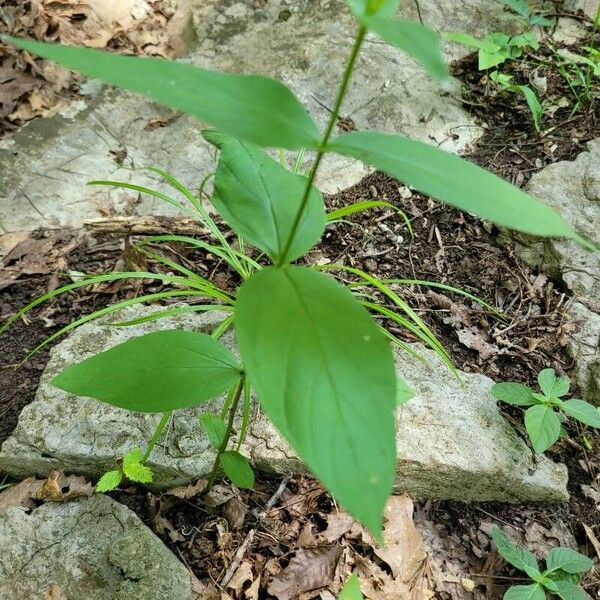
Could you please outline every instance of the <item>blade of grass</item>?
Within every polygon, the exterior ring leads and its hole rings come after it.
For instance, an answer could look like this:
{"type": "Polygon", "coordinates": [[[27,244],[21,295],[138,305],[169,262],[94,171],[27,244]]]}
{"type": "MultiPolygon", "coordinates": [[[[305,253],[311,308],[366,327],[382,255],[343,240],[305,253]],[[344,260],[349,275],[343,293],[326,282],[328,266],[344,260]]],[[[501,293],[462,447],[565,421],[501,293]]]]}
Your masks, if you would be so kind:
{"type": "Polygon", "coordinates": [[[211,334],[213,338],[217,339],[221,337],[234,322],[234,315],[232,315],[223,320],[215,329],[211,334]]]}
{"type": "Polygon", "coordinates": [[[161,311],[136,319],[114,323],[110,323],[110,326],[115,327],[127,327],[158,320],[172,316],[196,312],[203,312],[214,311],[231,312],[235,309],[231,306],[216,304],[210,304],[208,305],[194,305],[175,307],[161,311]]]}
{"type": "Polygon", "coordinates": [[[331,222],[338,219],[375,208],[388,208],[393,210],[401,216],[407,227],[412,238],[414,234],[411,222],[405,213],[400,209],[389,202],[376,200],[364,200],[340,208],[329,212],[326,215],[327,222],[331,222]]]}

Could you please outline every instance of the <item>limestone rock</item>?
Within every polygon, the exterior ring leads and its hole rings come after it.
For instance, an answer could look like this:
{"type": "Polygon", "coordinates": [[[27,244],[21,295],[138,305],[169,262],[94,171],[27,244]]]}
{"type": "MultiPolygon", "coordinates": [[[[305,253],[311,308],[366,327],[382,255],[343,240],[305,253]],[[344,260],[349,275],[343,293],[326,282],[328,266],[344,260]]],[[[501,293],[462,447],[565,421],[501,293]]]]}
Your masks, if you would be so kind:
{"type": "Polygon", "coordinates": [[[0,515],[0,600],[47,598],[51,589],[62,597],[72,600],[188,600],[198,597],[193,591],[191,578],[187,570],[172,553],[143,523],[131,510],[108,497],[99,494],[88,498],[69,502],[44,504],[29,514],[20,508],[12,508],[0,515]]]}
{"type": "MultiPolygon", "coordinates": [[[[132,191],[85,185],[91,179],[123,180],[173,193],[158,177],[138,170],[152,164],[168,171],[194,190],[203,176],[214,169],[214,150],[200,137],[201,124],[132,94],[112,90],[99,91],[92,81],[83,86],[89,92],[58,116],[33,121],[11,139],[0,142],[0,233],[45,227],[80,226],[84,221],[110,216],[176,214],[176,208],[132,191]]],[[[184,61],[205,67],[273,76],[287,83],[305,104],[320,125],[326,122],[356,28],[344,0],[274,0],[265,4],[214,0],[190,0],[194,8],[198,46],[184,61]]],[[[458,81],[445,89],[402,52],[369,35],[342,113],[360,128],[402,133],[450,151],[461,151],[482,132],[462,106],[458,81]]],[[[506,17],[501,0],[467,0],[458,11],[453,1],[420,2],[423,20],[439,30],[481,33],[494,28],[502,16],[506,17]]],[[[331,193],[358,182],[368,171],[361,162],[329,155],[322,168],[319,183],[323,191],[331,193]]],[[[405,17],[419,18],[411,1],[403,9],[405,17]]],[[[449,60],[466,49],[452,44],[448,48],[449,60]]]]}
{"type": "MultiPolygon", "coordinates": [[[[492,381],[483,375],[462,374],[463,385],[454,380],[437,355],[420,348],[427,365],[404,354],[397,356],[397,369],[418,395],[398,411],[397,422],[398,463],[395,490],[423,497],[469,500],[496,500],[517,501],[566,499],[566,468],[543,457],[535,459],[525,444],[501,415],[490,392],[492,381]]],[[[34,402],[24,409],[13,435],[4,443],[0,452],[0,470],[16,476],[43,475],[56,468],[96,478],[114,466],[114,460],[133,447],[144,447],[159,419],[158,415],[132,413],[89,399],[76,397],[50,386],[49,380],[64,367],[137,335],[161,328],[183,328],[208,332],[219,322],[220,315],[214,314],[179,316],[126,328],[116,328],[96,323],[84,325],[53,349],[34,402]]],[[[159,488],[180,484],[208,475],[215,455],[196,419],[202,410],[219,411],[222,399],[198,408],[177,411],[172,425],[151,456],[150,463],[155,472],[155,483],[159,488]]],[[[260,469],[276,473],[305,472],[305,467],[267,419],[260,415],[254,420],[243,450],[260,469]]],[[[156,309],[132,308],[112,317],[111,321],[135,318],[156,309]]],[[[230,332],[222,340],[235,351],[233,336],[230,332]]]]}

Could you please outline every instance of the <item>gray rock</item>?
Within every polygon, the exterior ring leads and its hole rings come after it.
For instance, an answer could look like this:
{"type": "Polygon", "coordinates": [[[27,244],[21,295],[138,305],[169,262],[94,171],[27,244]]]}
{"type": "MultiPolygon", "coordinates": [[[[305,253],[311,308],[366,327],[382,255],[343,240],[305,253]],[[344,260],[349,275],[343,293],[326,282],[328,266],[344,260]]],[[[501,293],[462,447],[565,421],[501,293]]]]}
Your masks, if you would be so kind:
{"type": "MultiPolygon", "coordinates": [[[[554,278],[563,282],[577,300],[566,309],[576,326],[568,344],[568,350],[575,362],[575,378],[585,400],[600,405],[600,255],[584,248],[571,240],[530,238],[519,234],[511,234],[517,242],[516,252],[528,264],[545,272],[554,278]]],[[[576,230],[593,243],[600,246],[600,138],[588,143],[588,151],[582,153],[573,161],[564,161],[550,165],[532,177],[528,187],[529,192],[557,210],[576,230]]]]}
{"type": "Polygon", "coordinates": [[[0,515],[0,600],[45,598],[53,586],[62,592],[61,598],[73,600],[190,600],[196,597],[188,571],[179,561],[130,509],[103,495],[95,495],[89,498],[63,503],[47,503],[29,513],[19,508],[12,508],[0,515]]]}
{"type": "MultiPolygon", "coordinates": [[[[482,375],[462,374],[463,383],[454,380],[439,358],[429,351],[420,348],[427,365],[404,354],[397,356],[398,371],[414,389],[418,396],[398,410],[397,427],[398,464],[395,489],[423,497],[469,500],[499,500],[514,501],[566,499],[566,468],[545,458],[534,459],[526,445],[501,415],[489,391],[493,381],[482,375]]],[[[49,380],[64,367],[134,336],[161,328],[186,328],[198,331],[211,331],[220,317],[214,314],[181,316],[127,328],[111,328],[97,323],[84,325],[53,350],[34,402],[24,409],[13,435],[4,443],[0,452],[0,470],[16,476],[43,475],[57,468],[95,478],[114,466],[114,459],[136,446],[145,447],[159,416],[132,413],[88,399],[76,397],[50,386],[49,380]]],[[[223,399],[197,408],[177,412],[172,426],[151,457],[150,463],[155,471],[157,487],[184,483],[207,475],[214,459],[214,454],[196,419],[201,410],[219,410],[223,399]]],[[[242,450],[258,468],[273,473],[305,472],[305,467],[265,417],[257,416],[242,450]]],[[[134,318],[153,309],[128,309],[113,319],[134,318]]],[[[222,340],[234,349],[233,335],[228,333],[222,340]]]]}
{"type": "MultiPolygon", "coordinates": [[[[0,143],[0,233],[45,227],[78,226],[85,221],[111,216],[176,214],[176,208],[131,191],[85,186],[91,179],[116,179],[169,191],[155,176],[136,170],[153,164],[169,171],[193,190],[202,177],[214,168],[213,151],[200,137],[200,124],[185,116],[179,116],[137,96],[119,91],[100,91],[88,82],[86,88],[92,94],[79,100],[60,115],[34,121],[13,137],[0,143]],[[159,120],[163,126],[152,127],[159,120]]],[[[321,126],[326,121],[356,27],[343,0],[305,0],[298,2],[275,0],[258,9],[250,1],[193,0],[198,48],[184,60],[202,66],[237,72],[258,73],[279,78],[289,85],[306,105],[321,126]]],[[[370,36],[367,41],[342,114],[353,119],[358,128],[402,133],[451,151],[460,151],[480,135],[481,130],[460,104],[460,87],[457,82],[444,89],[403,53],[370,36]]],[[[467,0],[458,11],[453,0],[420,3],[423,20],[439,30],[478,33],[494,28],[504,14],[501,0],[467,0]]],[[[333,192],[358,182],[369,170],[360,162],[330,155],[324,163],[319,183],[324,192],[333,192]]],[[[466,52],[464,47],[449,45],[449,59],[466,52]]],[[[405,16],[417,18],[415,6],[409,1],[403,9],[405,16]]]]}

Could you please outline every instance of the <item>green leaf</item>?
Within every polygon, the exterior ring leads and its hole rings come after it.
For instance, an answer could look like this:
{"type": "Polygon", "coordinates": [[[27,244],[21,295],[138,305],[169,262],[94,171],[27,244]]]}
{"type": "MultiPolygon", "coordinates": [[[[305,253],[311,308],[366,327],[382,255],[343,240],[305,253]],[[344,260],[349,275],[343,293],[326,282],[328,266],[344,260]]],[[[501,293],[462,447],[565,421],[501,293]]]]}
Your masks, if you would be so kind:
{"type": "Polygon", "coordinates": [[[220,447],[226,435],[227,426],[223,419],[219,415],[211,413],[203,413],[199,418],[200,423],[208,438],[211,445],[216,449],[220,447]]]}
{"type": "Polygon", "coordinates": [[[503,532],[499,527],[495,526],[492,531],[492,538],[500,555],[509,563],[518,569],[525,572],[530,578],[534,579],[541,576],[538,564],[534,554],[512,542],[503,532]]]}
{"type": "Polygon", "coordinates": [[[504,4],[511,8],[514,11],[525,18],[529,18],[531,11],[529,6],[526,0],[504,0],[504,4]]]}
{"type": "Polygon", "coordinates": [[[370,16],[387,17],[392,16],[397,12],[400,2],[399,0],[347,0],[347,3],[354,14],[359,20],[365,17],[370,16]]]}
{"type": "Polygon", "coordinates": [[[569,548],[553,548],[548,554],[546,558],[546,563],[547,569],[552,571],[561,570],[571,574],[583,573],[592,569],[593,565],[593,561],[587,557],[569,548]]]}
{"type": "Polygon", "coordinates": [[[246,458],[236,451],[230,450],[220,455],[220,463],[226,475],[236,487],[244,489],[253,489],[255,480],[254,473],[246,458]]]}
{"type": "Polygon", "coordinates": [[[134,448],[126,453],[123,459],[123,473],[132,481],[142,483],[150,483],[153,479],[153,474],[151,469],[143,464],[143,455],[140,448],[134,448]]]}
{"type": "Polygon", "coordinates": [[[449,75],[448,70],[443,58],[440,40],[437,34],[429,28],[417,22],[401,19],[393,19],[381,17],[363,17],[361,20],[368,29],[390,44],[402,50],[423,65],[428,72],[439,79],[446,79],[449,75]]]}
{"type": "Polygon", "coordinates": [[[533,90],[529,86],[523,85],[516,86],[524,97],[526,101],[533,118],[535,129],[539,132],[541,128],[541,119],[544,113],[544,109],[537,96],[533,90]]]}
{"type": "Polygon", "coordinates": [[[561,423],[559,417],[551,405],[535,405],[526,410],[524,420],[526,429],[531,441],[533,447],[536,453],[542,453],[556,442],[560,435],[561,423]]]}
{"type": "MultiPolygon", "coordinates": [[[[275,263],[283,251],[301,202],[306,183],[306,177],[291,172],[254,145],[242,142],[214,131],[203,131],[204,137],[219,148],[221,153],[215,177],[213,203],[220,214],[238,235],[267,253],[275,263]]],[[[323,198],[316,188],[312,187],[307,206],[294,237],[287,259],[295,260],[304,254],[321,239],[325,226],[325,214],[323,198]]]]}
{"type": "Polygon", "coordinates": [[[488,52],[484,50],[480,50],[478,56],[478,70],[486,70],[494,67],[504,63],[508,59],[508,54],[503,50],[496,52],[488,52]]]}
{"type": "Polygon", "coordinates": [[[492,395],[498,400],[512,405],[523,406],[530,406],[536,404],[536,401],[530,388],[523,384],[506,382],[494,384],[491,389],[492,395]]]}
{"type": "Polygon", "coordinates": [[[267,268],[251,276],[239,290],[236,307],[235,326],[241,354],[251,382],[266,413],[308,466],[343,506],[380,539],[383,508],[391,491],[395,466],[395,433],[396,373],[391,348],[375,322],[348,290],[326,275],[305,268],[291,266],[284,268],[267,268]]]}
{"type": "Polygon", "coordinates": [[[479,39],[465,33],[447,33],[444,37],[449,41],[459,43],[491,54],[499,52],[502,47],[487,40],[479,39]]]}
{"type": "Polygon", "coordinates": [[[565,395],[568,393],[570,386],[569,377],[557,377],[554,369],[550,368],[541,371],[538,375],[538,384],[546,396],[553,397],[560,397],[565,395]]]}
{"type": "Polygon", "coordinates": [[[240,376],[237,360],[226,347],[208,335],[180,330],[164,330],[134,338],[67,368],[52,380],[53,385],[73,394],[89,397],[129,410],[145,412],[162,412],[189,407],[218,396],[233,386],[240,376]]]}
{"type": "Polygon", "coordinates": [[[537,583],[529,585],[518,585],[510,587],[505,593],[502,600],[545,600],[546,596],[542,586],[537,583]]]}
{"type": "Polygon", "coordinates": [[[3,41],[112,85],[141,94],[194,117],[238,138],[250,141],[262,146],[295,149],[317,147],[320,139],[319,131],[307,112],[290,90],[281,83],[267,78],[250,75],[236,75],[202,69],[188,64],[155,58],[125,56],[113,53],[85,48],[71,47],[3,36],[3,41]]]}
{"type": "Polygon", "coordinates": [[[397,376],[396,383],[396,406],[400,406],[404,404],[414,397],[415,393],[403,379],[397,376]]]}
{"type": "Polygon", "coordinates": [[[360,587],[360,581],[357,575],[353,574],[346,582],[339,595],[338,600],[364,600],[360,587]]]}
{"type": "Polygon", "coordinates": [[[384,171],[422,192],[430,195],[458,208],[492,221],[499,225],[536,235],[572,237],[585,244],[557,212],[494,175],[461,158],[425,144],[404,137],[374,132],[350,132],[335,139],[329,146],[330,150],[359,159],[384,171]]]}
{"type": "Polygon", "coordinates": [[[579,586],[572,582],[567,580],[560,580],[555,582],[558,590],[557,592],[558,596],[563,600],[590,600],[588,595],[584,593],[582,589],[579,586]]]}
{"type": "Polygon", "coordinates": [[[103,474],[101,478],[97,481],[95,492],[102,493],[111,491],[117,488],[121,482],[123,477],[123,474],[121,470],[112,470],[103,474]]]}
{"type": "Polygon", "coordinates": [[[562,403],[561,410],[568,415],[587,425],[597,428],[600,428],[600,410],[585,401],[577,399],[572,399],[562,403]]]}

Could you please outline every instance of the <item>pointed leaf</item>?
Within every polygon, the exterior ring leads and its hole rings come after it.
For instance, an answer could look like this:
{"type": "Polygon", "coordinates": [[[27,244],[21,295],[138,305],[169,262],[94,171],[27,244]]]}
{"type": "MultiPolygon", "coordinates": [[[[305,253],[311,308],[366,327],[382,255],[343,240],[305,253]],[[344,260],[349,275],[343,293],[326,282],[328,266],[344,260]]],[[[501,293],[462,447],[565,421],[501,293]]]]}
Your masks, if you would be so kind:
{"type": "Polygon", "coordinates": [[[339,595],[338,600],[364,600],[361,590],[360,585],[360,581],[357,575],[353,574],[346,582],[339,595]]]}
{"type": "Polygon", "coordinates": [[[524,384],[516,383],[507,382],[494,384],[491,389],[492,395],[498,400],[512,405],[523,406],[528,406],[536,404],[536,401],[530,388],[524,384]]]}
{"type": "Polygon", "coordinates": [[[173,108],[193,116],[234,136],[263,146],[295,149],[316,147],[320,141],[319,131],[305,109],[291,91],[280,82],[259,76],[229,74],[202,69],[188,64],[155,58],[125,56],[86,48],[71,47],[3,36],[2,40],[13,45],[105,82],[146,96],[173,108]]]}
{"type": "Polygon", "coordinates": [[[136,463],[141,463],[143,456],[141,449],[136,447],[125,454],[123,458],[123,468],[124,470],[128,468],[132,465],[136,463]]]}
{"type": "Polygon", "coordinates": [[[420,23],[408,20],[379,17],[365,17],[361,19],[368,29],[390,44],[402,50],[423,65],[428,72],[439,79],[446,79],[449,74],[442,53],[440,39],[434,31],[420,23]]]}
{"type": "Polygon", "coordinates": [[[518,88],[525,98],[533,118],[535,128],[539,133],[541,126],[541,121],[544,111],[543,107],[534,91],[529,86],[523,85],[519,85],[518,88]]]}
{"type": "Polygon", "coordinates": [[[422,192],[430,195],[458,208],[492,221],[499,225],[538,235],[571,237],[587,245],[554,210],[494,175],[461,158],[425,144],[399,136],[372,132],[350,132],[339,137],[330,144],[330,150],[359,159],[384,171],[422,192]]]}
{"type": "Polygon", "coordinates": [[[573,399],[564,402],[561,406],[561,410],[568,415],[587,425],[597,428],[600,428],[600,410],[587,402],[577,399],[573,399]]]}
{"type": "Polygon", "coordinates": [[[204,413],[199,418],[200,423],[207,436],[209,441],[213,448],[218,449],[221,445],[226,435],[227,426],[223,419],[219,415],[211,413],[204,413]]]}
{"type": "Polygon", "coordinates": [[[546,558],[546,563],[547,569],[552,571],[557,570],[561,570],[571,574],[583,573],[592,569],[593,565],[593,561],[587,557],[569,548],[553,548],[548,554],[546,558]]]}
{"type": "Polygon", "coordinates": [[[244,489],[253,489],[255,480],[254,473],[246,458],[236,451],[229,450],[220,455],[220,463],[226,475],[236,487],[244,489]]]}
{"type": "Polygon", "coordinates": [[[144,412],[162,412],[189,407],[218,396],[234,385],[240,375],[236,359],[224,345],[207,335],[193,332],[176,330],[165,330],[134,338],[67,368],[52,380],[53,385],[73,394],[90,397],[126,409],[144,412]]]}
{"type": "Polygon", "coordinates": [[[101,478],[97,481],[95,492],[102,493],[111,491],[117,488],[121,482],[123,477],[123,474],[121,470],[112,470],[103,474],[101,478]]]}
{"type": "Polygon", "coordinates": [[[551,397],[560,397],[568,393],[570,386],[569,378],[564,376],[558,378],[554,369],[550,368],[541,371],[538,375],[538,384],[545,395],[551,397]]]}
{"type": "Polygon", "coordinates": [[[538,564],[534,554],[512,542],[503,532],[499,527],[494,527],[492,531],[492,538],[500,555],[509,563],[518,569],[525,572],[530,578],[534,579],[541,576],[538,564]]]}
{"type": "Polygon", "coordinates": [[[412,399],[415,395],[414,391],[410,387],[401,377],[397,377],[396,382],[396,405],[400,406],[412,399]]]}
{"type": "Polygon", "coordinates": [[[546,596],[542,586],[537,583],[529,585],[517,585],[509,588],[504,595],[503,600],[545,600],[546,596]]]}
{"type": "MultiPolygon", "coordinates": [[[[255,246],[266,252],[275,263],[283,251],[300,205],[306,184],[306,178],[291,172],[254,145],[242,142],[214,131],[204,131],[204,137],[219,148],[221,153],[215,177],[213,203],[220,214],[236,233],[255,246]]],[[[323,198],[318,190],[313,187],[304,213],[287,256],[287,260],[295,260],[304,254],[321,239],[325,226],[325,214],[323,198]]]]}
{"type": "Polygon", "coordinates": [[[239,290],[236,308],[235,325],[241,354],[251,382],[266,413],[310,468],[346,509],[379,537],[383,510],[391,490],[395,465],[395,429],[394,414],[396,387],[395,367],[390,346],[374,321],[349,291],[324,274],[301,267],[267,268],[253,275],[239,290]]]}
{"type": "Polygon", "coordinates": [[[590,600],[589,596],[582,590],[579,586],[572,582],[567,580],[560,580],[555,582],[558,590],[557,595],[563,600],[590,600]]]}
{"type": "Polygon", "coordinates": [[[449,41],[462,44],[491,54],[498,53],[502,47],[486,39],[479,39],[465,33],[447,33],[443,36],[449,41]]]}
{"type": "Polygon", "coordinates": [[[134,482],[143,483],[151,483],[153,480],[153,473],[151,468],[139,462],[131,463],[126,469],[124,466],[124,473],[128,479],[134,482]]]}
{"type": "Polygon", "coordinates": [[[536,405],[527,409],[524,419],[526,429],[531,441],[533,447],[536,453],[542,453],[556,442],[560,436],[561,422],[559,416],[550,405],[536,405]]]}

